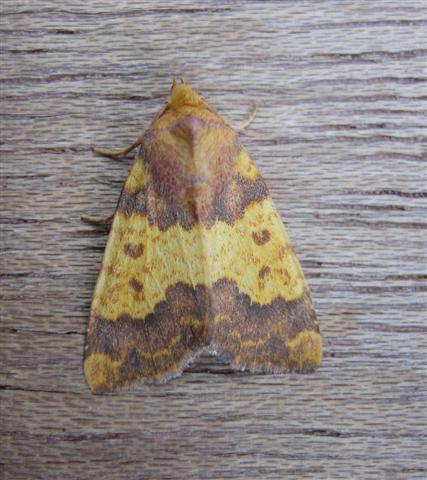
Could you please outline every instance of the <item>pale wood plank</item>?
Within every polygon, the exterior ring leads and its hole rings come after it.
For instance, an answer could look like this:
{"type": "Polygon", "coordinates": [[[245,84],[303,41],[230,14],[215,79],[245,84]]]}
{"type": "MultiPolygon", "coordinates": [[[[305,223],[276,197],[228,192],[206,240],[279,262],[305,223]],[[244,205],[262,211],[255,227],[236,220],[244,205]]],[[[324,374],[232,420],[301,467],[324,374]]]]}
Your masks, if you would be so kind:
{"type": "Polygon", "coordinates": [[[427,12],[423,1],[211,1],[52,2],[37,0],[30,2],[4,1],[1,24],[2,48],[2,200],[1,337],[1,464],[2,478],[139,478],[172,479],[426,478],[425,454],[426,353],[426,123],[425,32],[427,12]],[[255,99],[259,106],[258,117],[242,138],[267,180],[310,280],[327,352],[322,367],[314,376],[269,376],[240,374],[206,357],[173,383],[110,396],[91,396],[83,380],[81,362],[90,299],[108,232],[80,224],[80,213],[107,214],[114,206],[131,161],[117,162],[91,155],[90,145],[123,147],[147,126],[165,98],[174,75],[190,81],[222,113],[238,125],[255,99]]]}

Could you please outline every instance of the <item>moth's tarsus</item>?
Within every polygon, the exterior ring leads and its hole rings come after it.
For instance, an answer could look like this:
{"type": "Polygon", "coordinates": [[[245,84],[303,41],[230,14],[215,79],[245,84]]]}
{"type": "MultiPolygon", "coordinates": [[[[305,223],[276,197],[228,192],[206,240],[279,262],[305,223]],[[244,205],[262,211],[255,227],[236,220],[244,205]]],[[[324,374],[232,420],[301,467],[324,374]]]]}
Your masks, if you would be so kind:
{"type": "Polygon", "coordinates": [[[99,147],[92,147],[92,151],[97,154],[114,159],[118,159],[124,157],[131,152],[141,144],[145,133],[144,131],[142,134],[137,137],[137,138],[132,144],[125,148],[120,150],[111,150],[99,147]]]}
{"type": "Polygon", "coordinates": [[[243,123],[236,127],[236,130],[241,131],[242,131],[248,128],[254,120],[256,116],[257,112],[257,106],[255,102],[252,106],[252,111],[245,121],[243,123]]]}
{"type": "Polygon", "coordinates": [[[94,225],[104,225],[112,222],[112,221],[114,217],[114,213],[110,214],[112,215],[104,216],[94,216],[82,214],[80,218],[82,222],[94,225]]]}
{"type": "Polygon", "coordinates": [[[107,157],[114,159],[117,159],[123,156],[124,156],[123,150],[110,150],[102,148],[96,147],[92,147],[92,151],[97,154],[102,156],[107,157]]]}

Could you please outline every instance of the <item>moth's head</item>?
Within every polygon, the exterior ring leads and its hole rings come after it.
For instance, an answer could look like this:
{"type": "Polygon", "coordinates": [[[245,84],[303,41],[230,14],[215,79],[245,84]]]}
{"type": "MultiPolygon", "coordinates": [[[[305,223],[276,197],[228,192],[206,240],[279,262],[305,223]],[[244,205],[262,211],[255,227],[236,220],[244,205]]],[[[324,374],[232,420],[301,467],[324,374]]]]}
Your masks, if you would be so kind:
{"type": "Polygon", "coordinates": [[[170,97],[167,102],[167,106],[172,109],[177,110],[184,106],[187,106],[199,108],[209,108],[207,103],[191,86],[187,84],[182,81],[179,83],[174,80],[171,88],[171,92],[170,97]]]}
{"type": "Polygon", "coordinates": [[[164,129],[175,128],[177,122],[187,116],[196,117],[189,121],[189,126],[193,131],[197,120],[207,122],[211,121],[214,122],[224,124],[224,121],[206,101],[203,97],[196,92],[191,86],[182,81],[176,82],[174,79],[171,89],[170,96],[163,107],[152,122],[152,128],[159,128],[164,129]]]}

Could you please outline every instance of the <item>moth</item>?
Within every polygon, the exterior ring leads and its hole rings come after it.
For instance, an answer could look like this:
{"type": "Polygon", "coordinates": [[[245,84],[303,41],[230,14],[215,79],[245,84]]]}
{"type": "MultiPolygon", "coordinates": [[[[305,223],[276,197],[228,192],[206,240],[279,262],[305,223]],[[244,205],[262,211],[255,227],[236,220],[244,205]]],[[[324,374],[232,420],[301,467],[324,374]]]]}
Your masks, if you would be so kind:
{"type": "MultiPolygon", "coordinates": [[[[123,188],[114,214],[106,248],[92,302],[84,355],[84,372],[89,387],[95,392],[107,392],[136,383],[164,382],[180,374],[188,363],[204,351],[213,352],[229,362],[234,369],[275,373],[311,371],[320,365],[322,354],[322,342],[308,286],[299,262],[264,181],[234,129],[188,84],[173,82],[169,99],[146,131],[128,148],[119,152],[95,149],[99,154],[118,157],[140,147],[123,188]]],[[[97,218],[85,216],[84,220],[96,222],[97,218]]]]}

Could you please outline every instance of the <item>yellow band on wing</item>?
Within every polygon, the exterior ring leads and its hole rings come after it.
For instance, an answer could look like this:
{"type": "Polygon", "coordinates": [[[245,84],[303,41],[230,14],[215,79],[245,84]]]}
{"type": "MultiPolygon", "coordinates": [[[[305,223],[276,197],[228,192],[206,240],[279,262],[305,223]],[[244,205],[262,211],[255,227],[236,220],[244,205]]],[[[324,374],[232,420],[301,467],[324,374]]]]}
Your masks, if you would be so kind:
{"type": "Polygon", "coordinates": [[[115,320],[123,314],[135,319],[143,318],[154,310],[155,306],[165,298],[167,288],[179,282],[195,287],[200,284],[210,287],[217,280],[226,278],[235,282],[240,292],[249,295],[253,303],[267,304],[278,297],[291,301],[300,298],[306,287],[306,282],[298,261],[293,251],[286,232],[270,197],[260,202],[254,202],[247,207],[243,216],[231,225],[218,220],[210,229],[199,223],[187,231],[177,223],[163,232],[155,225],[150,225],[146,217],[138,214],[127,217],[120,212],[116,214],[108,242],[101,272],[96,286],[92,308],[95,313],[106,320],[115,320]],[[143,244],[139,248],[142,253],[137,257],[129,254],[129,244],[130,240],[143,244]],[[136,301],[134,289],[128,284],[138,282],[141,288],[136,301]]]}
{"type": "Polygon", "coordinates": [[[254,164],[250,158],[246,150],[243,147],[238,154],[235,159],[235,163],[236,171],[239,174],[244,178],[250,180],[255,180],[260,177],[259,171],[254,164]]]}
{"type": "Polygon", "coordinates": [[[149,180],[151,179],[151,175],[149,174],[147,169],[142,158],[137,158],[129,174],[125,184],[126,190],[130,193],[136,193],[141,190],[144,186],[148,184],[149,180]]]}

